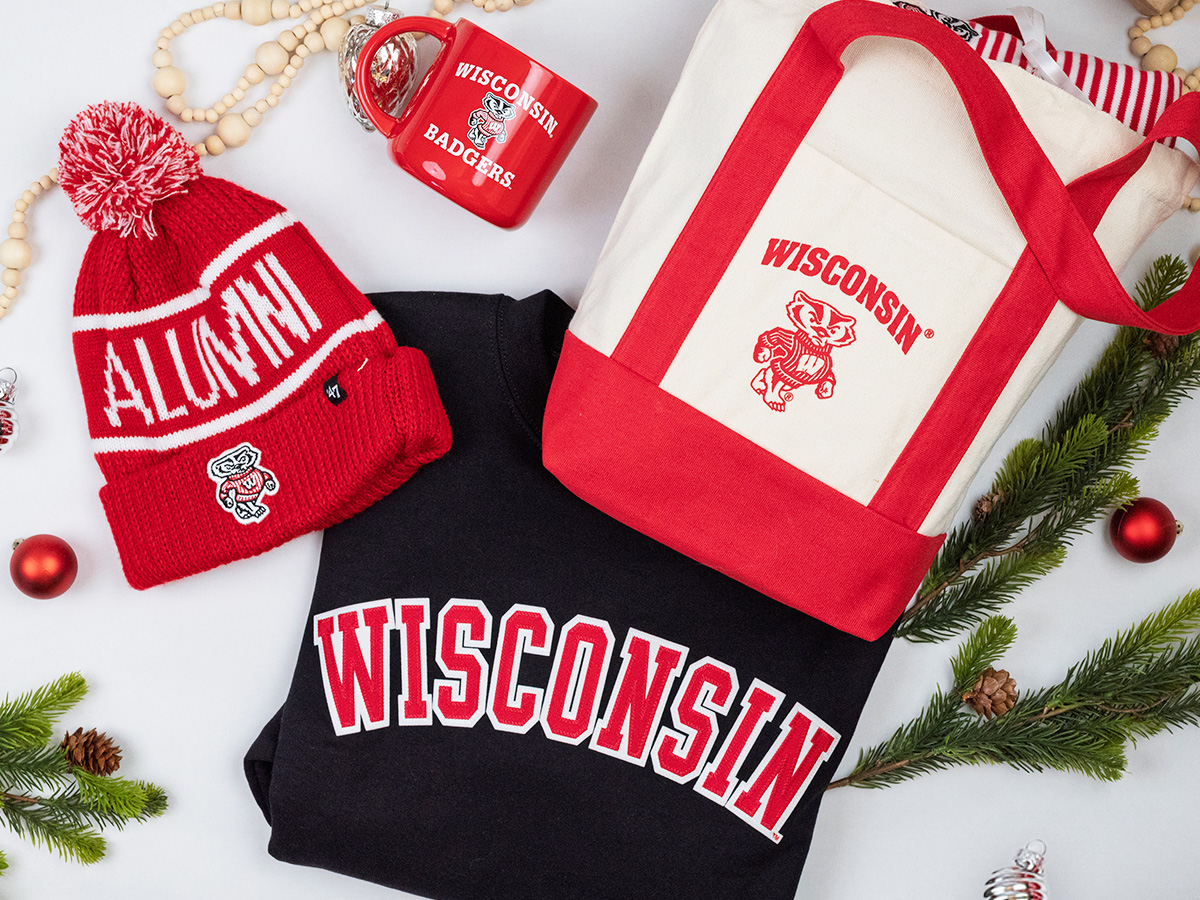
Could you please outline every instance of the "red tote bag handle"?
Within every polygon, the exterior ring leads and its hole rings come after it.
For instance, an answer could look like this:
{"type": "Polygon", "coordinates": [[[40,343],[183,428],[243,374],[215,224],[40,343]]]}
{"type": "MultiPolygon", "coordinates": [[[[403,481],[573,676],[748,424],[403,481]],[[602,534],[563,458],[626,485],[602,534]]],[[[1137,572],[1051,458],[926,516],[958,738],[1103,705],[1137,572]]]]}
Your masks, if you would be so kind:
{"type": "Polygon", "coordinates": [[[1168,108],[1148,137],[1133,151],[1065,186],[989,65],[961,38],[929,17],[867,0],[840,0],[812,12],[750,111],[663,264],[613,354],[613,358],[658,384],[785,168],[844,73],[841,55],[854,40],[870,36],[901,38],[921,45],[935,57],[952,81],[962,101],[988,168],[1055,295],[1078,315],[1178,335],[1200,329],[1200,279],[1195,270],[1178,293],[1152,311],[1143,311],[1127,294],[1092,233],[1115,195],[1145,161],[1155,140],[1178,136],[1200,148],[1200,93],[1186,95],[1168,108]],[[720,248],[711,246],[713,234],[723,235],[720,248]]]}

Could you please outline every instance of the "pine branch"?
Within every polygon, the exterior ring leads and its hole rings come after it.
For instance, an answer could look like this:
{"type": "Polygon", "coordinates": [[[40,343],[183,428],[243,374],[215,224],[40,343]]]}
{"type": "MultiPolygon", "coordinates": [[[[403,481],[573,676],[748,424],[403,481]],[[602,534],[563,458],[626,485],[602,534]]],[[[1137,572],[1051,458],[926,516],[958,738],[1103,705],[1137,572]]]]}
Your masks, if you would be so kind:
{"type": "MultiPolygon", "coordinates": [[[[1200,387],[1200,334],[1186,335],[1166,358],[1155,356],[1150,332],[1122,327],[1096,364],[1061,405],[1038,439],[1024,439],[1013,448],[997,473],[988,496],[992,508],[950,532],[912,604],[901,619],[896,635],[917,642],[943,641],[979,623],[1062,562],[1073,539],[1108,512],[1138,497],[1138,486],[1128,469],[1147,452],[1162,423],[1179,404],[1200,387]]],[[[1136,290],[1140,303],[1149,310],[1174,294],[1187,278],[1189,268],[1177,257],[1166,256],[1156,259],[1136,290]]]]}
{"type": "Polygon", "coordinates": [[[56,722],[60,715],[74,707],[86,694],[87,686],[82,676],[77,672],[63,676],[51,683],[28,692],[11,701],[6,695],[4,702],[0,704],[0,751],[42,746],[51,740],[56,722]]]}
{"type": "Polygon", "coordinates": [[[955,765],[1005,764],[1026,771],[1073,771],[1103,780],[1118,780],[1126,769],[1126,747],[1139,739],[1200,722],[1200,605],[1198,589],[1108,640],[1070,668],[1059,684],[1022,694],[1009,711],[990,720],[974,714],[960,702],[963,694],[1014,642],[1017,630],[1009,618],[990,616],[966,639],[950,663],[955,691],[947,694],[937,687],[922,713],[879,745],[862,750],[851,772],[829,786],[883,787],[955,765]]]}
{"type": "Polygon", "coordinates": [[[0,797],[0,816],[14,833],[29,840],[34,844],[44,846],[57,852],[66,859],[88,864],[99,861],[104,855],[106,844],[104,839],[98,832],[79,822],[65,821],[60,818],[61,813],[40,803],[14,802],[0,797]]]}
{"type": "MultiPolygon", "coordinates": [[[[166,793],[151,783],[92,773],[101,771],[111,773],[119,762],[119,750],[111,740],[93,730],[84,735],[81,728],[61,744],[53,735],[55,720],[85,695],[87,686],[77,672],[0,705],[0,822],[19,836],[54,850],[67,859],[87,863],[97,862],[105,853],[105,842],[99,831],[108,827],[122,828],[128,821],[142,821],[163,814],[167,805],[166,793]]],[[[0,854],[0,873],[7,865],[0,854]]]]}
{"type": "Polygon", "coordinates": [[[0,754],[0,788],[10,791],[36,793],[44,786],[66,777],[69,771],[65,756],[60,748],[54,745],[37,748],[24,748],[7,753],[0,754]]]}

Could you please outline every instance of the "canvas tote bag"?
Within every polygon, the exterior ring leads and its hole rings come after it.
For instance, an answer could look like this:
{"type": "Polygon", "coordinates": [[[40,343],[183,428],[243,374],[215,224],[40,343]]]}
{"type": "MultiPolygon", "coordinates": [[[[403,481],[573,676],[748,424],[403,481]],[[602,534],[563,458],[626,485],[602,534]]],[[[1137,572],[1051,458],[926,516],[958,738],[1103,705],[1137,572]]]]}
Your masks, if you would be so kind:
{"type": "Polygon", "coordinates": [[[1182,334],[1200,328],[1200,278],[1150,314],[1133,304],[1115,274],[1156,226],[1181,207],[1198,171],[1184,154],[1154,141],[1176,135],[1197,144],[1200,94],[1189,94],[1169,107],[1145,140],[1108,116],[1013,65],[986,62],[955,33],[924,14],[871,0],[721,0],[702,29],[670,104],[631,185],[566,338],[544,424],[544,463],[572,491],[619,520],[775,598],[860,637],[875,640],[897,619],[929,567],[978,467],[1083,317],[1182,334]]]}

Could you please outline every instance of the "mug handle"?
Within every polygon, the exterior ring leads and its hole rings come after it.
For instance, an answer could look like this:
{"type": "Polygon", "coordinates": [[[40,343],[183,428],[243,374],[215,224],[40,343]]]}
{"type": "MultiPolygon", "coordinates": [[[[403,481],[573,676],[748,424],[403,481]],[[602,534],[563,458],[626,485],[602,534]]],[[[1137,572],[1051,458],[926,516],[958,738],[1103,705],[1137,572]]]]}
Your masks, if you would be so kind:
{"type": "MultiPolygon", "coordinates": [[[[388,138],[392,137],[400,127],[400,120],[383,111],[375,101],[370,82],[370,66],[375,56],[385,42],[398,33],[417,32],[428,34],[438,39],[442,45],[427,72],[432,73],[440,63],[456,34],[454,25],[443,20],[422,16],[410,16],[386,23],[367,40],[359,54],[356,67],[354,88],[359,102],[366,116],[381,134],[388,138]]],[[[428,75],[409,101],[410,108],[428,79],[428,75]]]]}

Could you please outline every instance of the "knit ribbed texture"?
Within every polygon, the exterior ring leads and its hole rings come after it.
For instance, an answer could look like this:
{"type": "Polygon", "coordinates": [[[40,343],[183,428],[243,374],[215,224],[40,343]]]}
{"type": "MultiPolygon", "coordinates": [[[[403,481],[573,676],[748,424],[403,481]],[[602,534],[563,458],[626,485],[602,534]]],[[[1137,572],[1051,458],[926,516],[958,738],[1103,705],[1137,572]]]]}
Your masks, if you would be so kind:
{"type": "Polygon", "coordinates": [[[449,449],[450,430],[423,353],[399,346],[368,300],[345,279],[308,233],[277,204],[219,179],[201,176],[153,207],[155,234],[99,232],[88,249],[75,290],[74,346],[95,455],[107,481],[100,494],[131,586],[146,588],[268,550],[300,534],[326,527],[355,514],[402,484],[420,466],[449,449]]]}

